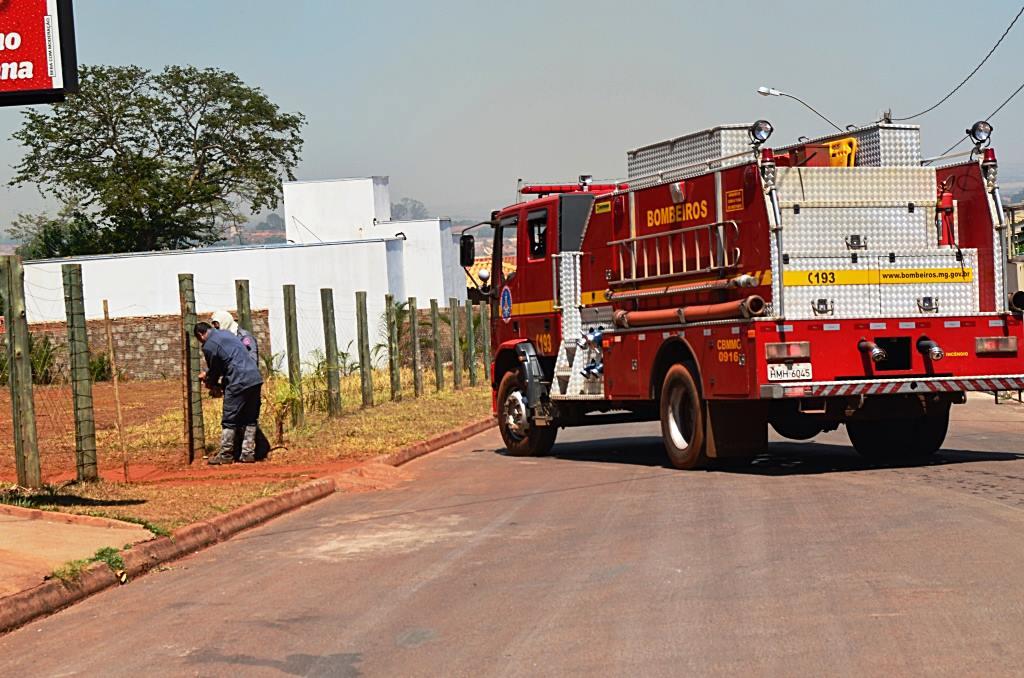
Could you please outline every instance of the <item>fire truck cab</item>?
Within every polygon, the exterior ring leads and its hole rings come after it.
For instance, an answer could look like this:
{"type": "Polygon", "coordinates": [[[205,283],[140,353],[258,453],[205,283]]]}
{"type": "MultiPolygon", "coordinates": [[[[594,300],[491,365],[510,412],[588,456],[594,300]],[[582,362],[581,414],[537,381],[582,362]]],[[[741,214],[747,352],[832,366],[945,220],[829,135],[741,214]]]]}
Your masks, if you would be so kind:
{"type": "MultiPolygon", "coordinates": [[[[987,122],[972,127],[973,151],[935,163],[921,157],[919,127],[881,123],[778,148],[767,146],[772,125],[759,120],[752,125],[724,125],[629,151],[627,180],[598,185],[585,175],[576,183],[521,186],[521,201],[492,213],[493,253],[491,272],[482,289],[491,303],[493,402],[503,440],[512,455],[538,455],[550,451],[560,427],[660,419],[668,459],[678,468],[695,468],[716,457],[752,457],[766,449],[769,424],[784,437],[802,440],[844,424],[857,452],[874,457],[922,457],[941,449],[952,405],[963,402],[967,391],[1019,390],[1024,386],[1024,372],[1018,351],[1024,295],[1018,288],[997,181],[997,165],[987,122]]],[[[462,265],[472,265],[475,238],[463,235],[462,265]]]]}

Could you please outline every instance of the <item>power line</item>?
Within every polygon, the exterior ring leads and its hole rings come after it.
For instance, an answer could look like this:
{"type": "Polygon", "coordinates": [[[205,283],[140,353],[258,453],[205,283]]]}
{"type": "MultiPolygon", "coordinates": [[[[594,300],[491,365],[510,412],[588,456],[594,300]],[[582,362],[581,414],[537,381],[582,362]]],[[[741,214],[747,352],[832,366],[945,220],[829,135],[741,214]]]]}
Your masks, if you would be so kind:
{"type": "MultiPolygon", "coordinates": [[[[992,119],[1024,89],[1024,83],[1020,83],[1022,84],[1011,94],[988,116],[984,119],[989,121],[992,119]]],[[[963,142],[969,138],[969,134],[967,134],[945,151],[938,156],[939,157],[944,156],[962,144],[963,142]]]]}
{"type": "Polygon", "coordinates": [[[893,118],[893,122],[899,122],[908,121],[926,114],[939,106],[951,97],[978,72],[991,56],[1001,43],[1024,12],[1024,6],[1022,6],[1014,18],[994,45],[989,51],[984,58],[956,87],[936,103],[930,107],[920,112],[910,116],[901,118],[893,118]]]}

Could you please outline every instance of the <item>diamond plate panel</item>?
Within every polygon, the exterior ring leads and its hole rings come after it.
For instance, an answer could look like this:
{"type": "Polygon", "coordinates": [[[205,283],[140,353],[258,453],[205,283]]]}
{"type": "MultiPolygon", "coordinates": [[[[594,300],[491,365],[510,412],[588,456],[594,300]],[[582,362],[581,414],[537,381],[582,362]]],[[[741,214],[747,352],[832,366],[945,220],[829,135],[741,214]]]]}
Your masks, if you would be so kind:
{"type": "Polygon", "coordinates": [[[953,282],[946,280],[915,284],[879,284],[882,317],[940,316],[977,313],[979,309],[976,250],[962,250],[963,262],[957,262],[954,251],[948,250],[919,256],[895,256],[895,262],[890,262],[888,257],[880,257],[878,266],[881,272],[895,270],[938,274],[949,270],[972,271],[971,282],[953,282]],[[937,306],[937,311],[928,311],[922,308],[922,300],[929,296],[937,306]]]}
{"type": "Polygon", "coordinates": [[[836,318],[944,316],[978,313],[977,251],[965,248],[962,262],[957,261],[954,250],[937,250],[929,254],[897,255],[891,263],[888,254],[874,252],[859,255],[857,264],[848,257],[794,257],[784,267],[788,280],[784,290],[786,319],[823,319],[836,318]],[[842,280],[844,271],[872,272],[875,282],[863,284],[808,284],[815,274],[835,273],[836,280],[842,280]],[[935,278],[926,282],[884,282],[884,273],[898,271],[911,280],[915,277],[935,278]],[[971,281],[957,283],[955,276],[964,271],[972,271],[971,281]],[[819,299],[825,299],[829,312],[819,313],[814,310],[819,299]],[[928,296],[937,306],[937,310],[929,311],[925,300],[928,296]],[[801,284],[789,284],[796,277],[801,284]]]}
{"type": "MultiPolygon", "coordinates": [[[[784,297],[786,319],[818,319],[870,317],[880,314],[880,302],[877,284],[795,285],[786,284],[784,291],[784,297]],[[831,312],[817,313],[814,309],[819,299],[825,299],[831,312]]],[[[794,257],[783,267],[787,275],[833,271],[872,271],[876,269],[878,259],[876,255],[860,257],[857,263],[853,263],[849,257],[794,257]]]]}
{"type": "Polygon", "coordinates": [[[583,335],[584,331],[593,329],[602,318],[601,314],[588,313],[589,322],[585,325],[582,318],[580,269],[582,252],[563,252],[558,257],[558,298],[560,307],[562,327],[562,340],[556,360],[554,382],[552,386],[552,396],[567,399],[575,397],[599,397],[603,395],[603,378],[585,378],[581,371],[595,358],[601,359],[599,353],[588,348],[580,348],[577,343],[583,335]]]}
{"type": "Polygon", "coordinates": [[[749,125],[727,125],[693,133],[636,149],[627,152],[627,175],[631,179],[700,163],[707,163],[722,157],[742,153],[751,149],[748,133],[749,125]]]}
{"type": "Polygon", "coordinates": [[[809,168],[779,167],[776,183],[779,197],[783,207],[833,207],[906,206],[909,202],[921,207],[936,204],[936,184],[935,169],[927,167],[862,167],[848,168],[816,167],[809,168]]]}
{"type": "MultiPolygon", "coordinates": [[[[878,137],[879,155],[879,166],[904,166],[919,167],[922,160],[920,130],[918,126],[901,126],[879,125],[874,136],[878,137]]],[[[868,165],[867,161],[863,164],[868,165]]]]}
{"type": "Polygon", "coordinates": [[[784,250],[792,256],[836,255],[863,250],[906,251],[922,251],[934,246],[934,204],[909,213],[906,206],[894,207],[866,207],[806,208],[795,214],[791,209],[784,212],[784,250]],[[852,236],[858,236],[863,245],[854,248],[848,245],[848,238],[853,245],[852,236]]]}

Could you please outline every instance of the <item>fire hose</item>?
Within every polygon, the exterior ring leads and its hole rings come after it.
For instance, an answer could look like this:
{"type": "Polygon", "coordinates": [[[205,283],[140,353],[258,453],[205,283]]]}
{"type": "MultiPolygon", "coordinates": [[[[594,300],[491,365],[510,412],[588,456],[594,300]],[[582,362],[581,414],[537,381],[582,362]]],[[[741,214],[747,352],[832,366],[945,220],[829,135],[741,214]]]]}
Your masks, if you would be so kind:
{"type": "Polygon", "coordinates": [[[614,321],[616,326],[624,328],[702,322],[757,317],[764,314],[766,306],[764,299],[756,294],[743,299],[721,303],[645,311],[630,311],[620,310],[615,312],[614,321]]]}

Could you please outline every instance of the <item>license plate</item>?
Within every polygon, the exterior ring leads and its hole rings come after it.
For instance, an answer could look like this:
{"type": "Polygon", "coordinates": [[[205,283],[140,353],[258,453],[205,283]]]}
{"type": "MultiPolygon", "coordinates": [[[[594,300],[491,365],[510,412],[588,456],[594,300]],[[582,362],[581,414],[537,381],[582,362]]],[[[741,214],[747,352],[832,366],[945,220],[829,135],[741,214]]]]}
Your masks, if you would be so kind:
{"type": "Polygon", "coordinates": [[[807,362],[798,362],[794,363],[768,363],[768,377],[769,381],[788,381],[793,380],[806,381],[812,379],[812,370],[811,363],[807,362]]]}

